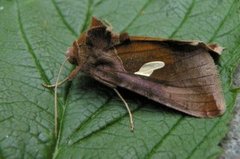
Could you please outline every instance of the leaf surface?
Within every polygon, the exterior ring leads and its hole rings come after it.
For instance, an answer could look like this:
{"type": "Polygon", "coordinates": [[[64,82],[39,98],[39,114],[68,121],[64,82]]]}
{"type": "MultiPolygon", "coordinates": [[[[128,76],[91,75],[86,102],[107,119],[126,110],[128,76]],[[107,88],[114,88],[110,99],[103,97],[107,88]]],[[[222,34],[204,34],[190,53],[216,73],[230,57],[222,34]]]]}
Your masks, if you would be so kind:
{"type": "MultiPolygon", "coordinates": [[[[206,158],[216,158],[222,151],[218,144],[227,132],[227,124],[231,118],[237,93],[232,90],[232,75],[240,60],[240,16],[239,12],[240,2],[236,0],[185,0],[181,1],[175,0],[134,0],[130,1],[114,0],[84,0],[80,1],[72,0],[67,1],[57,0],[42,1],[38,0],[1,0],[0,5],[0,110],[0,158],[105,158],[183,158],[201,159],[206,158]],[[225,48],[218,64],[228,111],[221,117],[209,119],[195,118],[167,108],[130,92],[121,90],[133,112],[136,129],[134,133],[130,132],[127,112],[114,91],[102,85],[81,73],[71,82],[59,89],[59,137],[55,140],[53,135],[54,127],[53,92],[42,87],[40,83],[54,83],[59,68],[65,57],[65,52],[71,44],[88,26],[93,15],[111,23],[116,32],[128,31],[130,35],[137,35],[179,39],[184,40],[194,39],[211,43],[215,41],[225,48]]],[[[66,77],[73,67],[68,64],[61,78],[66,77]]]]}

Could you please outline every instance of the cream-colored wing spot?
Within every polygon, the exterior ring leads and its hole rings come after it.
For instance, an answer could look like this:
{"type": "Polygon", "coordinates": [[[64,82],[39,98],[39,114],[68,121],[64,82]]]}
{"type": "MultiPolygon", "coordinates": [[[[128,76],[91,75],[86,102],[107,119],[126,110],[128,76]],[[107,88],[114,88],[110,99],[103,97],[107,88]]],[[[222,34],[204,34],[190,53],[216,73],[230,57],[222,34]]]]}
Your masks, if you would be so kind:
{"type": "Polygon", "coordinates": [[[140,70],[134,73],[135,74],[149,77],[153,72],[153,71],[164,67],[165,65],[165,63],[161,61],[154,61],[146,63],[139,69],[140,70]]]}

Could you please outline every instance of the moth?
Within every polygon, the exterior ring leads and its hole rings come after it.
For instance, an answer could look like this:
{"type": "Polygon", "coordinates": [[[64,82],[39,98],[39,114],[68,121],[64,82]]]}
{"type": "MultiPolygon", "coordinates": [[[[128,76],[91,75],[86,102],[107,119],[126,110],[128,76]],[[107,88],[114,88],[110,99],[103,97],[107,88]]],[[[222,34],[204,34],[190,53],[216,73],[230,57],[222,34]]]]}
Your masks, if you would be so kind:
{"type": "Polygon", "coordinates": [[[67,81],[72,80],[80,70],[96,80],[113,89],[123,101],[129,113],[131,126],[133,130],[133,124],[132,115],[126,101],[125,101],[117,90],[118,87],[124,88],[139,94],[166,106],[195,117],[214,117],[223,114],[225,110],[225,102],[217,69],[213,57],[219,56],[223,49],[216,44],[206,44],[200,41],[185,41],[137,36],[129,36],[128,33],[117,33],[113,32],[110,25],[93,17],[92,22],[88,30],[80,35],[79,39],[73,42],[72,46],[68,49],[66,55],[69,62],[76,66],[66,79],[54,85],[49,85],[46,87],[56,87],[67,81]]]}

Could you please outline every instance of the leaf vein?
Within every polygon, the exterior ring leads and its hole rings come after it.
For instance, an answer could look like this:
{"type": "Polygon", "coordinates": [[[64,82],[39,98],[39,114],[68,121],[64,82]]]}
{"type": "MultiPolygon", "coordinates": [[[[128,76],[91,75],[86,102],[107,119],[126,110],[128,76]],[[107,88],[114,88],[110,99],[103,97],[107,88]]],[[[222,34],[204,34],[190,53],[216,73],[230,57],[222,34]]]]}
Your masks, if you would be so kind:
{"type": "Polygon", "coordinates": [[[229,16],[231,11],[232,11],[232,9],[234,6],[236,0],[234,0],[232,4],[227,12],[227,13],[219,24],[217,28],[208,42],[209,43],[211,43],[215,38],[222,27],[226,21],[228,17],[229,16]]]}
{"type": "Polygon", "coordinates": [[[122,31],[123,32],[125,32],[133,23],[141,14],[143,11],[144,10],[146,9],[149,4],[150,4],[152,0],[148,0],[139,11],[136,15],[129,23],[122,31]]]}
{"type": "Polygon", "coordinates": [[[217,124],[213,124],[215,125],[205,134],[207,135],[204,135],[204,136],[200,142],[196,145],[192,151],[187,154],[189,154],[188,157],[185,158],[187,159],[191,158],[196,151],[200,146],[200,145],[204,143],[205,140],[206,142],[206,138],[210,135],[208,134],[212,134],[211,133],[219,123],[221,120],[219,120],[215,123],[217,124]]]}
{"type": "Polygon", "coordinates": [[[76,37],[79,35],[74,31],[74,30],[69,24],[64,17],[62,13],[55,0],[52,0],[52,2],[55,8],[61,19],[63,23],[72,34],[76,37]]]}
{"type": "MultiPolygon", "coordinates": [[[[83,140],[85,140],[93,135],[95,135],[105,129],[106,129],[112,125],[119,122],[121,120],[125,117],[128,116],[127,110],[126,113],[123,115],[122,115],[115,119],[105,125],[101,127],[95,131],[93,131],[89,134],[88,134],[85,136],[79,139],[72,144],[77,144],[79,142],[83,140]]],[[[132,114],[133,114],[141,108],[141,106],[137,107],[136,109],[132,110],[131,109],[132,114]]]]}
{"type": "Polygon", "coordinates": [[[45,73],[45,72],[39,61],[36,56],[30,43],[25,32],[21,18],[21,14],[19,6],[19,4],[18,0],[16,1],[17,7],[17,13],[18,21],[20,29],[21,34],[24,41],[26,45],[28,50],[32,57],[35,63],[37,69],[40,74],[40,75],[42,79],[45,83],[49,83],[50,81],[45,73]]]}
{"type": "Polygon", "coordinates": [[[179,118],[176,122],[170,129],[161,139],[160,141],[156,143],[148,154],[146,154],[144,158],[146,159],[150,159],[155,153],[155,152],[162,144],[165,140],[175,129],[184,118],[184,116],[183,116],[179,118]]]}
{"type": "Polygon", "coordinates": [[[92,16],[92,9],[94,2],[93,4],[93,0],[89,0],[88,2],[87,13],[83,24],[81,30],[80,28],[80,33],[84,32],[87,28],[90,20],[92,16]]]}
{"type": "MultiPolygon", "coordinates": [[[[98,109],[87,118],[83,121],[82,122],[77,128],[72,131],[75,132],[80,130],[90,122],[91,122],[91,119],[95,116],[101,113],[103,110],[102,108],[106,105],[111,101],[111,98],[109,98],[106,102],[101,105],[98,109]]],[[[70,138],[75,135],[73,134],[72,134],[68,136],[70,137],[68,138],[70,138]]]]}
{"type": "Polygon", "coordinates": [[[169,38],[171,38],[175,36],[176,34],[182,27],[189,17],[189,16],[191,13],[195,3],[195,0],[193,0],[188,9],[187,10],[187,11],[181,22],[177,28],[175,30],[170,36],[169,38]]]}

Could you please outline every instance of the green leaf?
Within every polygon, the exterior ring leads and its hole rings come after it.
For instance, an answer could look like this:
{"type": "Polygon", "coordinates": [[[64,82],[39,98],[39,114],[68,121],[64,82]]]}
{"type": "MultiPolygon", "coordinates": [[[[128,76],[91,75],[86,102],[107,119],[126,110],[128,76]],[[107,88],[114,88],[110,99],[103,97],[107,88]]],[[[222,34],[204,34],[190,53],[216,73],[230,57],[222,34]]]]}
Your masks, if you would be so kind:
{"type": "MultiPolygon", "coordinates": [[[[84,0],[80,1],[74,0],[65,1],[61,0],[42,1],[38,0],[1,0],[0,5],[0,109],[0,158],[110,158],[190,158],[194,159],[201,158],[216,158],[222,151],[218,144],[227,132],[227,124],[231,118],[234,104],[237,93],[231,90],[232,75],[240,60],[240,14],[239,10],[240,4],[238,0],[157,0],[133,0],[129,1],[115,0],[84,0]],[[167,108],[127,91],[123,91],[125,97],[134,113],[135,129],[134,133],[130,132],[127,112],[122,103],[113,91],[88,77],[80,73],[78,77],[59,89],[59,115],[60,123],[59,137],[54,140],[54,109],[53,92],[42,87],[40,83],[54,83],[59,68],[65,57],[65,51],[82,31],[86,30],[93,15],[108,21],[113,25],[115,31],[126,31],[133,35],[138,35],[182,39],[195,39],[207,42],[217,42],[226,48],[220,59],[219,67],[228,111],[221,117],[210,119],[201,119],[192,117],[167,108]]],[[[68,64],[61,78],[66,77],[73,67],[68,64]]]]}

